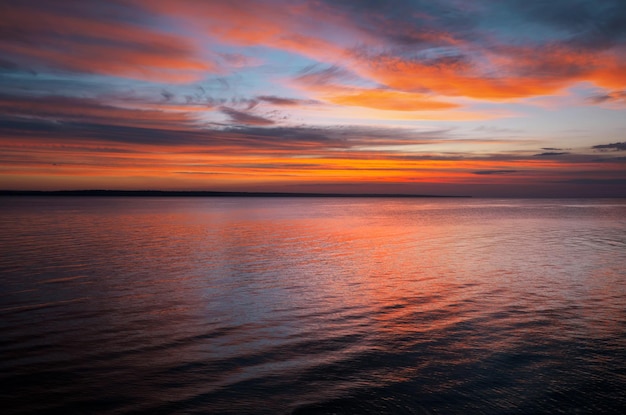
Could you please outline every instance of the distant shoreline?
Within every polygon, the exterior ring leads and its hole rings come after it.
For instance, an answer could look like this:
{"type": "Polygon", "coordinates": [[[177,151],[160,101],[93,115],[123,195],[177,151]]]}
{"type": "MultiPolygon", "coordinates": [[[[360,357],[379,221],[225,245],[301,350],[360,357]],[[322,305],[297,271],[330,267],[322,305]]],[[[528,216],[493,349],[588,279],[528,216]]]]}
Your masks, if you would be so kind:
{"type": "Polygon", "coordinates": [[[392,194],[368,193],[302,193],[280,192],[235,192],[213,191],[171,191],[149,190],[72,190],[50,191],[6,190],[0,190],[0,196],[68,196],[91,197],[298,197],[309,198],[313,197],[338,198],[471,198],[471,196],[445,195],[392,194]]]}

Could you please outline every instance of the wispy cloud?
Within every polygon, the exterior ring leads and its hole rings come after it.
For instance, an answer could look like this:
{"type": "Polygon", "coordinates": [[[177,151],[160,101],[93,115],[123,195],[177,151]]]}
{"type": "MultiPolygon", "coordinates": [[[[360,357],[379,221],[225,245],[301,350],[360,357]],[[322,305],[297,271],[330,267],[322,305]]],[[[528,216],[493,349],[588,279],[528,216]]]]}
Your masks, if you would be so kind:
{"type": "Polygon", "coordinates": [[[608,103],[626,103],[626,90],[617,90],[615,91],[610,91],[603,93],[597,94],[590,97],[589,98],[590,101],[597,104],[608,103]]]}
{"type": "Polygon", "coordinates": [[[482,171],[477,171],[473,172],[473,174],[480,175],[493,175],[510,174],[520,172],[517,170],[480,170],[482,171]]]}
{"type": "Polygon", "coordinates": [[[563,181],[565,183],[577,184],[588,185],[617,185],[622,186],[626,185],[626,178],[619,178],[611,179],[603,178],[605,179],[583,178],[579,178],[577,179],[571,179],[563,181]]]}
{"type": "Polygon", "coordinates": [[[63,2],[51,3],[28,0],[24,1],[11,1],[3,7],[3,16],[0,22],[3,38],[0,47],[6,61],[17,66],[29,68],[38,72],[48,70],[62,70],[78,73],[111,75],[146,80],[154,80],[170,82],[186,82],[199,79],[204,73],[217,71],[217,67],[209,60],[199,58],[193,42],[184,37],[149,28],[150,16],[143,8],[122,2],[114,4],[91,0],[78,4],[63,2]]]}
{"type": "Polygon", "coordinates": [[[253,125],[270,125],[276,123],[268,118],[266,118],[248,113],[247,112],[239,111],[229,107],[221,107],[220,110],[221,112],[230,117],[230,121],[236,124],[253,125]]]}
{"type": "Polygon", "coordinates": [[[546,152],[535,154],[534,156],[546,157],[559,156],[569,154],[568,152],[557,152],[549,151],[551,152],[546,152]]]}
{"type": "Polygon", "coordinates": [[[316,105],[320,103],[315,100],[304,100],[302,99],[288,98],[268,95],[256,96],[257,100],[277,106],[284,106],[288,107],[306,105],[316,105]]]}
{"type": "Polygon", "coordinates": [[[597,150],[604,151],[626,151],[626,142],[615,142],[615,143],[596,145],[595,144],[592,148],[597,150]]]}

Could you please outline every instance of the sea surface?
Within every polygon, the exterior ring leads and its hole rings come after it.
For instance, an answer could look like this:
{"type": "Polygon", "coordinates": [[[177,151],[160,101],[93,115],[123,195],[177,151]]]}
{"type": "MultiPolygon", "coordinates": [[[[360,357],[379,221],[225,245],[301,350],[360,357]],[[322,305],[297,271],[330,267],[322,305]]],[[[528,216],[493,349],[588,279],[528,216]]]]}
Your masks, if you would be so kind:
{"type": "Polygon", "coordinates": [[[170,414],[620,414],[626,407],[626,200],[525,200],[469,199],[229,198],[1,197],[0,202],[0,398],[2,414],[170,414]]]}

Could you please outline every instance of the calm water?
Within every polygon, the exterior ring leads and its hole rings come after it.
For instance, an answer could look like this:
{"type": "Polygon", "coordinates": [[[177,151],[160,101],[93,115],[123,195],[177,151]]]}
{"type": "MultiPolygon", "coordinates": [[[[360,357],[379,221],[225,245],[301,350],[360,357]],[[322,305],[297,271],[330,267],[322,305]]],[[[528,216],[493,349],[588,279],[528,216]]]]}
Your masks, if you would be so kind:
{"type": "Polygon", "coordinates": [[[0,399],[3,413],[94,413],[327,414],[392,413],[440,414],[619,413],[626,407],[626,200],[324,199],[4,198],[0,198],[0,399]]]}

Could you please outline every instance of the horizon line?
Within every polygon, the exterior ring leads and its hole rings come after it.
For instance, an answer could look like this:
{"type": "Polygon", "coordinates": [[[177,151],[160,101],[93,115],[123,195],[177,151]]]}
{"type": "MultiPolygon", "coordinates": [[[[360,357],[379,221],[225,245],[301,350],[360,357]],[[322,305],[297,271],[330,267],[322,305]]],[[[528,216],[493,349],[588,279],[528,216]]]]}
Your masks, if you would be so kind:
{"type": "Polygon", "coordinates": [[[86,189],[84,190],[0,190],[0,196],[107,196],[154,197],[158,196],[163,197],[358,197],[365,198],[369,197],[376,198],[388,197],[403,198],[470,198],[473,196],[467,195],[442,195],[399,193],[342,193],[320,192],[256,192],[236,191],[172,190],[121,190],[99,189],[86,189]]]}

